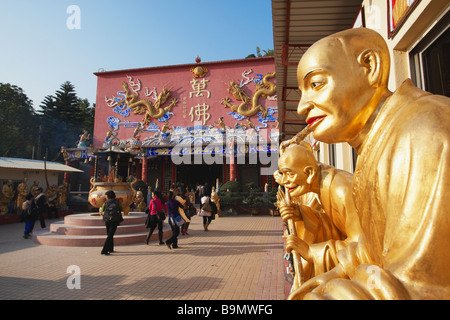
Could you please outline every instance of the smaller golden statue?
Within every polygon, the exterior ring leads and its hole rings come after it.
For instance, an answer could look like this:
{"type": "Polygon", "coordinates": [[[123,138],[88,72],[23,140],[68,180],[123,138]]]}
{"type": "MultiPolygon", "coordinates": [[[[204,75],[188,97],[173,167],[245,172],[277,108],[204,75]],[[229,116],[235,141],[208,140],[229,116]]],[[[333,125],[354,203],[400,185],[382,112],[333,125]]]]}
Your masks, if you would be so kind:
{"type": "Polygon", "coordinates": [[[21,182],[17,187],[17,191],[16,189],[17,194],[16,203],[16,208],[19,213],[22,209],[22,205],[25,200],[25,198],[28,193],[28,187],[26,183],[28,179],[24,178],[23,182],[21,182]]]}
{"type": "Polygon", "coordinates": [[[39,187],[39,181],[33,181],[33,185],[30,188],[30,193],[34,196],[32,197],[36,197],[38,194],[38,192],[36,191],[39,187]]]}
{"type": "Polygon", "coordinates": [[[67,195],[69,184],[66,182],[65,181],[62,185],[58,186],[57,191],[57,205],[59,208],[63,208],[67,207],[67,195]]]}
{"type": "Polygon", "coordinates": [[[145,212],[146,208],[146,203],[142,191],[137,191],[136,194],[135,199],[134,197],[135,208],[137,212],[145,212]]]}
{"type": "Polygon", "coordinates": [[[211,198],[210,198],[212,202],[214,202],[217,208],[217,215],[220,217],[222,213],[220,206],[220,199],[218,193],[217,193],[215,188],[213,185],[211,193],[211,198]]]}
{"type": "Polygon", "coordinates": [[[10,204],[14,197],[14,193],[12,185],[13,185],[12,180],[8,180],[6,181],[8,182],[3,185],[2,190],[0,194],[0,215],[4,215],[8,213],[8,205],[10,204]]]}
{"type": "Polygon", "coordinates": [[[296,258],[302,264],[296,275],[293,288],[294,290],[306,280],[330,270],[338,264],[336,255],[338,251],[348,246],[350,242],[357,241],[361,233],[361,229],[351,193],[353,176],[348,172],[317,162],[309,144],[302,141],[291,145],[282,152],[279,159],[279,169],[274,175],[276,182],[284,187],[285,191],[280,189],[277,196],[278,200],[277,204],[282,219],[288,223],[290,234],[286,236],[286,251],[301,256],[296,258]]]}

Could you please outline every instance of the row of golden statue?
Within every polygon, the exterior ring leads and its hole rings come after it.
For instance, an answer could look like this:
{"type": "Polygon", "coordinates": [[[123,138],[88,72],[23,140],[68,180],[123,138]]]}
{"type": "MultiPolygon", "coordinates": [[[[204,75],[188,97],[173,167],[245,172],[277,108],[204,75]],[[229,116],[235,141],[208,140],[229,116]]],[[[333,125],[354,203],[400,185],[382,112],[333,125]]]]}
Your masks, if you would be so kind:
{"type": "Polygon", "coordinates": [[[276,204],[285,223],[286,251],[291,262],[294,278],[289,299],[450,299],[450,206],[446,201],[450,196],[450,98],[419,90],[409,78],[394,92],[388,90],[390,55],[385,40],[376,32],[362,27],[340,32],[319,40],[307,50],[298,64],[297,75],[301,96],[297,112],[306,117],[307,127],[290,140],[283,141],[280,147],[279,170],[273,175],[280,185],[276,204]],[[303,139],[311,134],[318,141],[330,144],[347,143],[356,150],[358,157],[354,174],[317,162],[312,149],[303,139]]]}
{"type": "MultiPolygon", "coordinates": [[[[0,215],[4,215],[11,211],[10,208],[13,204],[13,212],[19,213],[25,200],[26,195],[30,193],[34,196],[38,195],[35,189],[39,189],[39,181],[34,181],[32,186],[28,188],[26,177],[17,187],[15,191],[13,188],[13,181],[9,179],[2,187],[0,195],[0,215]]],[[[60,208],[65,208],[67,205],[67,201],[68,183],[65,182],[59,186],[55,185],[49,185],[45,190],[47,201],[51,202],[51,205],[60,208]]]]}

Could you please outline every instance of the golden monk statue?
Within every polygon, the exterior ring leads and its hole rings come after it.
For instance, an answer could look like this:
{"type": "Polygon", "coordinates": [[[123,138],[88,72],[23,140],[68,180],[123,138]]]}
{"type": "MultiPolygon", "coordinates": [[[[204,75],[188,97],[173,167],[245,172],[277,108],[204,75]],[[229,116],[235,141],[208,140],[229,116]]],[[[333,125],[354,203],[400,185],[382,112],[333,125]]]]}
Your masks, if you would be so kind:
{"type": "Polygon", "coordinates": [[[17,189],[16,208],[18,212],[21,212],[23,202],[25,202],[25,198],[28,193],[27,179],[25,177],[23,181],[17,187],[17,189]]]}
{"type": "Polygon", "coordinates": [[[450,236],[450,210],[447,201],[450,197],[450,124],[450,99],[418,90],[408,78],[393,94],[387,88],[390,66],[389,51],[383,38],[374,30],[359,28],[340,32],[322,39],[310,47],[299,62],[297,73],[299,88],[302,93],[297,112],[304,116],[315,139],[328,143],[348,142],[359,154],[353,180],[353,197],[362,232],[356,246],[349,250],[349,246],[338,252],[336,267],[305,282],[289,296],[293,299],[450,299],[450,236]]]}
{"type": "Polygon", "coordinates": [[[34,196],[32,197],[36,197],[38,194],[38,192],[36,191],[39,187],[39,182],[37,181],[33,181],[33,185],[30,188],[30,193],[34,196]]]}
{"type": "Polygon", "coordinates": [[[63,209],[67,207],[67,195],[69,186],[68,182],[62,182],[64,183],[57,187],[57,193],[58,207],[63,209]]]}
{"type": "Polygon", "coordinates": [[[2,189],[0,195],[0,215],[4,215],[8,213],[8,205],[10,204],[14,197],[13,184],[12,180],[9,179],[2,187],[2,189]]]}
{"type": "Polygon", "coordinates": [[[352,242],[357,242],[361,233],[361,229],[352,196],[352,175],[348,172],[317,162],[310,145],[302,141],[287,148],[280,156],[278,163],[279,169],[274,175],[276,182],[285,187],[285,192],[279,190],[278,203],[283,220],[289,222],[291,220],[295,227],[295,234],[291,234],[286,237],[286,250],[289,254],[293,249],[301,255],[302,269],[295,277],[302,277],[294,281],[294,289],[304,281],[330,270],[338,264],[336,253],[352,242]]]}
{"type": "Polygon", "coordinates": [[[142,191],[137,191],[135,196],[134,201],[136,207],[136,211],[139,212],[145,212],[145,211],[147,207],[142,191]]]}

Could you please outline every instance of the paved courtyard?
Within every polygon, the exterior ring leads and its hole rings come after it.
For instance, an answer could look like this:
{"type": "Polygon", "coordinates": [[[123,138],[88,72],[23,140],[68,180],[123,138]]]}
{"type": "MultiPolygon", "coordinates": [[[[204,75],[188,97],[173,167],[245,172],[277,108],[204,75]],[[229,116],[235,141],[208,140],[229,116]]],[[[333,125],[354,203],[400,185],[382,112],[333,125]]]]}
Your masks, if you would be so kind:
{"type": "MultiPolygon", "coordinates": [[[[29,239],[22,239],[24,223],[0,225],[0,299],[19,300],[35,299],[50,300],[94,300],[98,299],[115,300],[142,300],[285,300],[282,225],[281,217],[263,216],[218,217],[211,225],[208,232],[203,231],[201,217],[193,217],[188,236],[179,236],[180,248],[170,250],[164,245],[158,245],[158,240],[153,242],[115,247],[116,252],[108,256],[100,255],[101,247],[60,247],[40,245],[29,239]]],[[[34,228],[40,229],[39,222],[34,228]]],[[[48,226],[53,221],[46,221],[48,226]]]]}

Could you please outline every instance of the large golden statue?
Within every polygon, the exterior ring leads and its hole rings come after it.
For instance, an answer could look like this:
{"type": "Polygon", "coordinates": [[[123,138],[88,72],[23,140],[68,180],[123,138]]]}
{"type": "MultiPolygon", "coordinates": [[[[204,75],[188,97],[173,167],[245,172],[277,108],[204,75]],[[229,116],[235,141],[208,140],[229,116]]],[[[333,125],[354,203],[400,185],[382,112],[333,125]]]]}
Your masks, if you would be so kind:
{"type": "Polygon", "coordinates": [[[299,62],[297,73],[299,88],[302,94],[298,107],[298,113],[305,116],[310,130],[316,140],[331,143],[348,142],[359,154],[352,184],[352,194],[362,233],[357,242],[336,252],[337,265],[329,271],[316,275],[291,293],[289,299],[450,299],[450,236],[450,211],[447,201],[450,195],[450,99],[418,90],[408,78],[393,94],[387,87],[390,67],[389,52],[384,39],[376,32],[362,27],[340,32],[322,39],[310,47],[299,62]]]}

